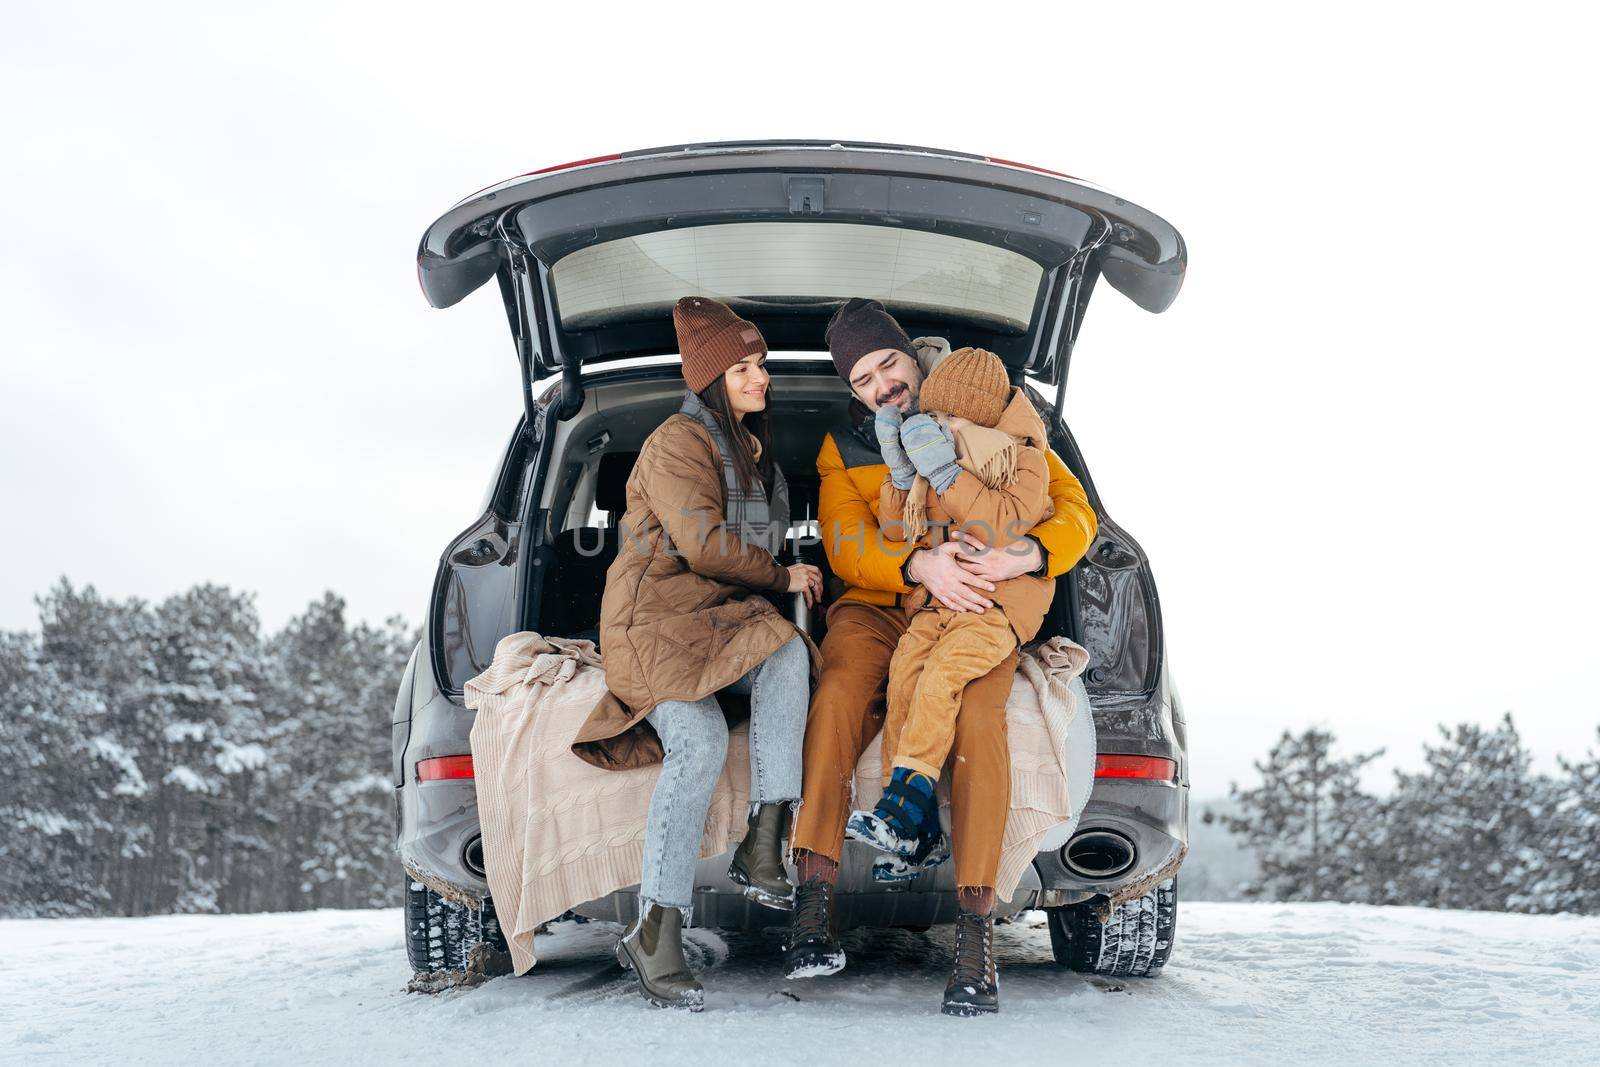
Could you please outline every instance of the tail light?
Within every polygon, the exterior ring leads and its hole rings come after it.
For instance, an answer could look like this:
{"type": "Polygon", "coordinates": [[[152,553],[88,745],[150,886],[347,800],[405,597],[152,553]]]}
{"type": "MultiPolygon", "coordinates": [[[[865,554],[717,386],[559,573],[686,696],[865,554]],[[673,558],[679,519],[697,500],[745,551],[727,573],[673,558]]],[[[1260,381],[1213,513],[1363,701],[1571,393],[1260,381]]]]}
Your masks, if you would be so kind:
{"type": "Polygon", "coordinates": [[[1024,169],[1060,177],[1076,181],[1084,181],[1075,176],[1040,166],[990,156],[985,158],[992,163],[1024,169]]]}
{"type": "Polygon", "coordinates": [[[620,154],[608,154],[574,161],[542,168],[528,172],[524,176],[532,176],[585,166],[597,163],[614,161],[622,158],[620,154]]]}
{"type": "Polygon", "coordinates": [[[542,168],[523,173],[482,188],[464,198],[461,203],[471,200],[487,190],[514,180],[518,178],[536,176],[594,164],[618,160],[623,157],[619,154],[609,154],[569,162],[542,168]]]}
{"type": "Polygon", "coordinates": [[[1170,781],[1176,779],[1176,762],[1170,758],[1140,755],[1102,754],[1097,756],[1095,778],[1136,779],[1170,781]]]}
{"type": "Polygon", "coordinates": [[[472,779],[474,775],[473,757],[469,754],[437,757],[422,760],[417,763],[417,777],[420,782],[456,779],[472,779]]]}

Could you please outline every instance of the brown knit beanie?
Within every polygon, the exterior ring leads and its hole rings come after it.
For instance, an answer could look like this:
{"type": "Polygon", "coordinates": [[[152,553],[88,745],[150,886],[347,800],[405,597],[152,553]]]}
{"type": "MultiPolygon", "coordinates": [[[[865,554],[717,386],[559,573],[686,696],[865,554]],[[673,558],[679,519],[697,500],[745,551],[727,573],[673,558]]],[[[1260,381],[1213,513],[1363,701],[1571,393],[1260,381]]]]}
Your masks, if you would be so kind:
{"type": "Polygon", "coordinates": [[[986,350],[968,347],[952,352],[941,361],[923,383],[919,396],[920,410],[961,417],[987,429],[996,426],[1010,399],[1011,388],[1006,369],[999,357],[986,350]]]}
{"type": "Polygon", "coordinates": [[[825,330],[825,340],[840,376],[848,382],[856,362],[863,356],[882,349],[893,349],[915,356],[910,339],[904,330],[878,301],[852,297],[831,318],[825,330]]]}
{"type": "Polygon", "coordinates": [[[731,367],[751,354],[767,354],[768,348],[756,325],[740,317],[725,304],[706,297],[684,297],[676,302],[673,312],[674,325],[682,360],[683,375],[690,390],[698,394],[723,375],[731,367]]]}

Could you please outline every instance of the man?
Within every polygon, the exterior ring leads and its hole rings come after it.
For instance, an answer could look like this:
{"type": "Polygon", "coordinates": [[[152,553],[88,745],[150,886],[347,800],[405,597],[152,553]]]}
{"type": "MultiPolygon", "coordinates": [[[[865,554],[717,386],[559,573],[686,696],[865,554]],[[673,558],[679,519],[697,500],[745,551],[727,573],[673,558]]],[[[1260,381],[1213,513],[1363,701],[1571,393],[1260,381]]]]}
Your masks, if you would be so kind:
{"type": "MultiPolygon", "coordinates": [[[[878,512],[879,490],[887,471],[873,427],[874,413],[883,404],[911,413],[923,379],[909,336],[879,303],[858,298],[848,301],[829,322],[825,336],[838,373],[851,387],[850,423],[827,435],[818,456],[820,534],[833,572],[849,588],[828,613],[821,677],[812,699],[805,742],[803,797],[790,843],[800,876],[786,962],[790,977],[831,974],[845,966],[834,919],[834,892],[846,820],[852,807],[851,782],[860,754],[882,726],[888,670],[895,646],[907,627],[901,599],[919,584],[950,610],[983,612],[993,606],[985,595],[1000,581],[1030,573],[1053,578],[1072,568],[1095,537],[1097,522],[1080,483],[1052,451],[1047,456],[1053,514],[1007,551],[988,552],[978,537],[958,534],[935,549],[915,549],[882,536],[878,512]]],[[[955,967],[942,1007],[946,1014],[968,1015],[999,1010],[992,952],[992,911],[1001,840],[1010,800],[1010,765],[1004,712],[1018,658],[1016,652],[964,691],[946,775],[951,793],[951,824],[960,906],[955,967]]]]}

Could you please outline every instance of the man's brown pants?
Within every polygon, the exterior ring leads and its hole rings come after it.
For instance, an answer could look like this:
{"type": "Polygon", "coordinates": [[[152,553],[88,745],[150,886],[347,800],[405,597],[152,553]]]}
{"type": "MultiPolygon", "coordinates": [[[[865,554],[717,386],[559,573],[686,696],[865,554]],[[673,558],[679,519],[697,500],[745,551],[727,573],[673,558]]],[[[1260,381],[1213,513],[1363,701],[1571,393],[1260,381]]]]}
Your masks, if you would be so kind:
{"type": "MultiPolygon", "coordinates": [[[[852,779],[861,754],[883,723],[890,661],[907,624],[902,610],[843,600],[830,610],[822,648],[823,672],[812,699],[804,746],[803,797],[792,836],[791,846],[839,860],[852,799],[852,779]]],[[[951,832],[958,887],[994,887],[1010,797],[1010,766],[1005,710],[1017,662],[1015,651],[989,673],[966,686],[955,723],[947,773],[951,802],[951,832]]]]}

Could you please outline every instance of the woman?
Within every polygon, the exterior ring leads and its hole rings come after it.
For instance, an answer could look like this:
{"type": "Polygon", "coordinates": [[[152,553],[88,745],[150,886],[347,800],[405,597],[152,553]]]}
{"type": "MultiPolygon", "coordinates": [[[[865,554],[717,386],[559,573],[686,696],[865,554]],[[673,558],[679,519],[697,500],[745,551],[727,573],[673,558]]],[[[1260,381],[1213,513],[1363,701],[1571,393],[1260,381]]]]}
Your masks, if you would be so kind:
{"type": "Polygon", "coordinates": [[[792,908],[793,889],[783,868],[780,843],[788,813],[801,794],[801,757],[810,687],[811,650],[807,641],[760,593],[801,593],[812,606],[821,594],[821,572],[809,565],[780,566],[772,554],[783,545],[788,523],[787,485],[774,462],[765,412],[769,393],[765,343],[756,327],[714,300],[690,297],[676,303],[674,318],[687,388],[682,407],[647,438],[628,482],[621,550],[608,571],[600,622],[601,651],[610,691],[573,742],[576,752],[601,766],[632,767],[663,759],[647,820],[638,919],[617,945],[618,961],[636,972],[645,998],[659,1005],[701,1009],[704,993],[685,963],[680,932],[691,905],[694,873],[711,795],[725,760],[728,732],[718,692],[750,696],[751,813],[728,875],[754,899],[771,907],[792,908]]]}

